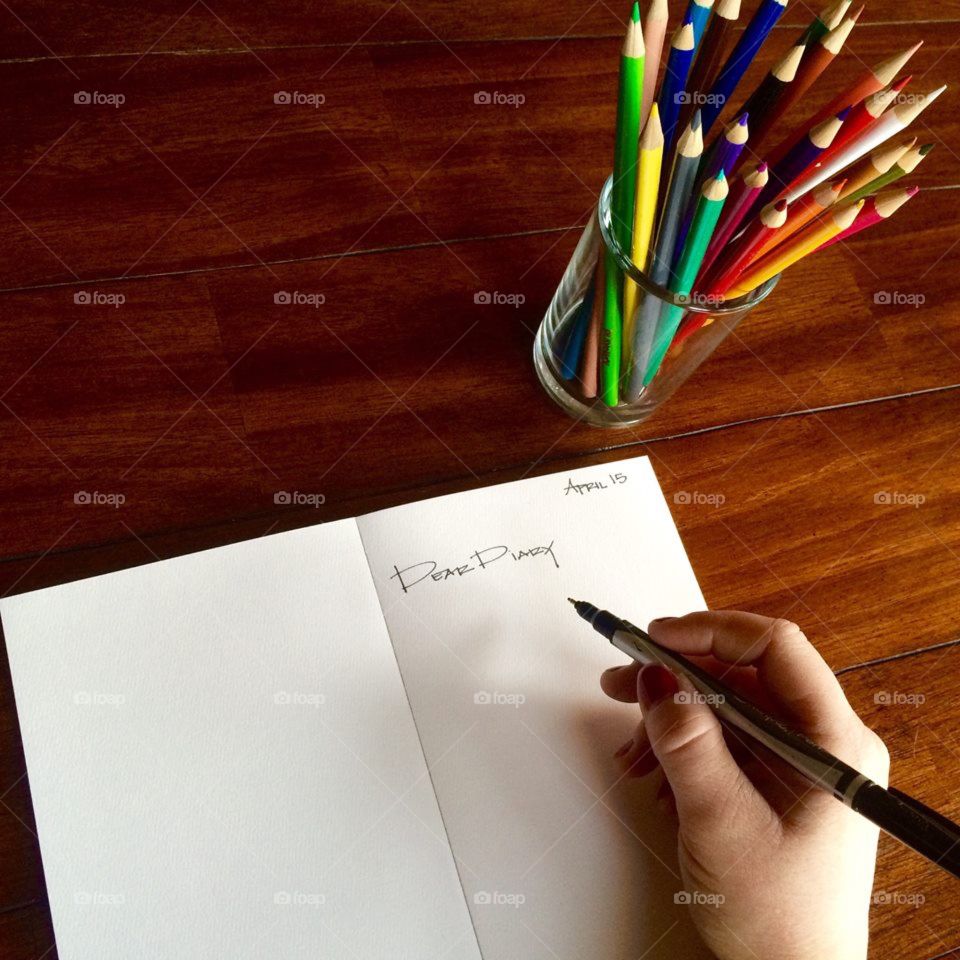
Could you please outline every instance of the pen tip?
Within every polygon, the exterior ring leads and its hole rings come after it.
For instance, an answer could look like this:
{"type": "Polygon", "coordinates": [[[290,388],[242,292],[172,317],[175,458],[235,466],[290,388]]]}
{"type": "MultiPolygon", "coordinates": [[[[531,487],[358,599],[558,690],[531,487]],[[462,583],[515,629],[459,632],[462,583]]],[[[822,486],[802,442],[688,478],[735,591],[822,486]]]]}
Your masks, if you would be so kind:
{"type": "Polygon", "coordinates": [[[577,601],[572,598],[568,597],[568,602],[572,604],[572,605],[576,605],[577,601]]]}

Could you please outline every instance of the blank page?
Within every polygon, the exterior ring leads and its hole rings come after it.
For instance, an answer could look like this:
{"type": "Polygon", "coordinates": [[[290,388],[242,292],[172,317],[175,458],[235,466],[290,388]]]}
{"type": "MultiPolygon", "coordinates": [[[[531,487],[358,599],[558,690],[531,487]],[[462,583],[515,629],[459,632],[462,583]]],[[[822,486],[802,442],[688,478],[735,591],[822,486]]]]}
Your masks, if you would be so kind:
{"type": "Polygon", "coordinates": [[[8,599],[2,612],[60,960],[127,960],[131,957],[208,958],[438,958],[478,960],[476,940],[354,520],[261,539],[8,599]]]}
{"type": "Polygon", "coordinates": [[[592,601],[636,623],[702,608],[704,602],[648,460],[636,459],[420,502],[360,518],[358,522],[485,960],[581,960],[586,957],[626,960],[707,956],[675,896],[684,889],[676,867],[674,834],[653,802],[648,782],[623,780],[612,754],[635,730],[639,709],[609,701],[599,689],[599,672],[626,659],[576,616],[566,596],[592,601]]]}

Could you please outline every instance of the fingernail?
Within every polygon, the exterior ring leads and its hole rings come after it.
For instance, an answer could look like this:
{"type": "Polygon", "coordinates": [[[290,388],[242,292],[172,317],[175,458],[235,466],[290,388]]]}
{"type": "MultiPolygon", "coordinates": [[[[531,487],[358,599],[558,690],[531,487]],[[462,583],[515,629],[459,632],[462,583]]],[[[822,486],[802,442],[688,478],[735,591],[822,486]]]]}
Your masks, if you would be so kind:
{"type": "Polygon", "coordinates": [[[669,620],[678,619],[674,616],[666,616],[662,617],[655,618],[649,622],[652,624],[664,622],[669,620]]]}
{"type": "Polygon", "coordinates": [[[648,664],[640,671],[638,679],[638,694],[642,708],[646,710],[679,691],[679,686],[677,680],[671,672],[660,664],[648,664]]]}
{"type": "Polygon", "coordinates": [[[631,738],[616,751],[613,756],[616,760],[622,757],[629,751],[633,744],[633,739],[631,738]]]}

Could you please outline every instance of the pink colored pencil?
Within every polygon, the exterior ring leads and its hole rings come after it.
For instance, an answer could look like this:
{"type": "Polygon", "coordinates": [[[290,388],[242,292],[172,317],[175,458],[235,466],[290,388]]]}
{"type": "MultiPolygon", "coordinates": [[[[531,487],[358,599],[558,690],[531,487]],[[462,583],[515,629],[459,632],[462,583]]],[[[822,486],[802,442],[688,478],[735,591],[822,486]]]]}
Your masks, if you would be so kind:
{"type": "Polygon", "coordinates": [[[652,0],[642,24],[645,52],[644,73],[641,105],[640,126],[642,130],[649,115],[651,105],[655,97],[658,74],[668,23],[668,0],[652,0]]]}
{"type": "Polygon", "coordinates": [[[867,199],[857,218],[851,226],[819,247],[818,251],[850,237],[875,224],[887,219],[909,200],[919,192],[919,185],[908,188],[898,188],[882,192],[867,199]]]}
{"type": "Polygon", "coordinates": [[[719,224],[709,245],[700,268],[701,275],[705,275],[732,238],[768,181],[768,165],[763,161],[755,167],[747,170],[737,180],[725,205],[719,224]]]}

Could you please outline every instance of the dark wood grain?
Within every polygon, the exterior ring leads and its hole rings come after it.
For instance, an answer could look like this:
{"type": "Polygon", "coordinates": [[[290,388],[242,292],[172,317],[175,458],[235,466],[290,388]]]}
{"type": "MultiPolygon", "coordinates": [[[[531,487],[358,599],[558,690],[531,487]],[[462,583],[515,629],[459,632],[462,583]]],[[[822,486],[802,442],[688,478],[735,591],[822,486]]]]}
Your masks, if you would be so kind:
{"type": "MultiPolygon", "coordinates": [[[[535,37],[618,36],[630,4],[529,0],[463,5],[441,0],[357,0],[351,3],[306,4],[302,2],[249,4],[236,0],[218,0],[177,3],[165,0],[144,7],[127,0],[105,6],[85,1],[57,9],[36,0],[0,8],[0,58],[53,57],[114,53],[260,49],[273,46],[425,41],[454,43],[463,40],[497,40],[535,37]]],[[[860,23],[900,23],[911,20],[910,11],[895,0],[870,0],[860,23]]],[[[789,4],[777,28],[792,36],[826,4],[794,3],[789,4]]],[[[921,19],[932,24],[956,20],[960,14],[958,0],[947,0],[924,10],[921,19]]],[[[745,23],[758,5],[745,1],[740,23],[745,23]]],[[[674,23],[682,4],[671,4],[674,23]]]]}
{"type": "MultiPolygon", "coordinates": [[[[583,39],[566,41],[405,45],[272,51],[191,57],[161,56],[76,59],[68,72],[57,60],[0,64],[0,122],[9,142],[0,163],[0,181],[7,183],[0,207],[0,287],[140,275],[326,256],[418,243],[555,229],[585,223],[611,162],[617,41],[583,39]],[[322,106],[274,104],[277,93],[324,96],[322,106]],[[118,106],[74,103],[77,92],[126,97],[118,106]],[[481,92],[525,99],[516,106],[474,103],[481,92]]],[[[960,71],[960,28],[897,27],[895,43],[888,28],[865,26],[810,98],[812,108],[870,65],[922,36],[929,42],[915,57],[916,90],[927,90],[960,71]]],[[[943,143],[918,169],[911,182],[960,184],[957,114],[942,100],[916,123],[919,137],[943,143]]],[[[782,50],[773,43],[744,80],[743,95],[782,50]]]]}

